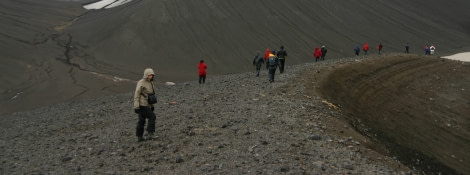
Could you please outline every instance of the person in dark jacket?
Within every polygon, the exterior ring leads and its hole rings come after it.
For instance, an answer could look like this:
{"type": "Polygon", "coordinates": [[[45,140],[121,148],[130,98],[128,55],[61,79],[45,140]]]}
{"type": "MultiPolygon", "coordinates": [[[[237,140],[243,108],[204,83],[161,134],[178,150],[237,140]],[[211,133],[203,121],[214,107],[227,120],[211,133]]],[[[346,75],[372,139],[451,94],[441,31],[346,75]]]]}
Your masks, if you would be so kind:
{"type": "Polygon", "coordinates": [[[146,140],[143,138],[146,119],[148,119],[147,129],[148,135],[147,139],[149,140],[157,138],[154,134],[155,130],[155,125],[156,117],[154,113],[154,108],[153,104],[149,104],[149,102],[147,99],[148,96],[155,93],[153,82],[154,76],[154,71],[150,68],[144,69],[144,74],[143,78],[138,81],[137,84],[134,96],[134,105],[133,105],[135,113],[137,113],[139,117],[136,130],[136,135],[138,138],[138,142],[146,140]]]}
{"type": "Polygon", "coordinates": [[[257,52],[253,60],[253,65],[256,66],[256,77],[259,77],[259,75],[262,64],[264,64],[264,62],[265,62],[263,57],[260,56],[260,52],[257,52]]]}
{"type": "Polygon", "coordinates": [[[277,56],[279,59],[280,63],[279,67],[280,71],[280,73],[283,73],[284,72],[285,60],[285,59],[287,55],[287,51],[285,49],[284,51],[284,46],[280,46],[280,50],[277,52],[277,56]]]}
{"type": "Polygon", "coordinates": [[[360,49],[359,45],[356,45],[354,49],[354,52],[356,56],[359,56],[360,50],[360,49]]]}
{"type": "Polygon", "coordinates": [[[268,67],[269,72],[268,76],[269,80],[270,83],[274,82],[275,73],[277,68],[279,65],[279,60],[275,53],[275,51],[271,51],[271,54],[269,54],[269,57],[266,63],[268,67]]]}
{"type": "Polygon", "coordinates": [[[378,46],[377,44],[378,54],[381,55],[382,47],[383,49],[383,45],[381,42],[378,46]]]}
{"type": "Polygon", "coordinates": [[[424,46],[425,54],[426,55],[430,55],[430,53],[431,51],[429,46],[427,45],[424,46]]]}
{"type": "Polygon", "coordinates": [[[409,54],[407,53],[409,53],[409,45],[410,44],[406,43],[405,48],[405,53],[409,54]]]}
{"type": "Polygon", "coordinates": [[[206,77],[206,73],[207,65],[203,62],[205,61],[201,60],[200,61],[198,65],[198,70],[199,80],[199,84],[202,84],[200,83],[204,84],[205,82],[206,77]]]}
{"type": "Polygon", "coordinates": [[[324,44],[321,48],[321,54],[322,52],[321,59],[321,60],[325,60],[325,55],[326,57],[327,50],[324,44]]]}

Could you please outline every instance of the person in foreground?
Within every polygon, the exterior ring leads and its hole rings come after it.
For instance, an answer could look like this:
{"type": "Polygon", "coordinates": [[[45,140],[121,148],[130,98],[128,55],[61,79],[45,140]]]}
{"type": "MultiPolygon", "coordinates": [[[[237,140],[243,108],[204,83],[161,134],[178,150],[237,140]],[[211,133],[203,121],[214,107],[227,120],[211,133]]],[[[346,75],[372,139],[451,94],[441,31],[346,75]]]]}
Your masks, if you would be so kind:
{"type": "Polygon", "coordinates": [[[153,104],[156,103],[156,97],[153,102],[149,97],[155,97],[155,92],[153,83],[154,75],[154,71],[150,68],[146,68],[144,72],[143,78],[138,81],[137,84],[134,96],[134,110],[138,115],[138,121],[136,129],[136,135],[138,138],[138,142],[146,140],[143,138],[146,119],[148,119],[147,129],[148,135],[147,140],[151,140],[156,138],[155,134],[155,127],[156,117],[154,113],[154,108],[153,104]]]}

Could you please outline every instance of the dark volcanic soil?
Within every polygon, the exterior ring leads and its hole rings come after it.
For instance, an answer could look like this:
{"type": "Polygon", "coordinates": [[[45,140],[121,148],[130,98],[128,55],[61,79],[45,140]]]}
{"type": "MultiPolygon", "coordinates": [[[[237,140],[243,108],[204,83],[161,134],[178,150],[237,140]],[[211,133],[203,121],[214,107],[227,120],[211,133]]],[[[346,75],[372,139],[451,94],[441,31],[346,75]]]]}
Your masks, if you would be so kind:
{"type": "Polygon", "coordinates": [[[155,0],[135,0],[120,7],[104,10],[86,10],[80,5],[94,0],[0,0],[0,49],[0,72],[6,76],[0,76],[0,115],[68,101],[129,92],[134,88],[134,79],[141,77],[141,71],[147,67],[153,67],[161,79],[166,81],[183,82],[191,80],[197,75],[196,65],[201,59],[213,66],[208,70],[211,75],[223,75],[251,71],[251,60],[257,51],[263,51],[267,48],[278,49],[281,45],[285,46],[289,54],[288,64],[293,65],[309,62],[315,47],[326,45],[330,59],[353,56],[353,46],[367,42],[371,45],[370,53],[376,53],[375,46],[382,41],[384,45],[383,53],[403,52],[405,43],[409,43],[412,53],[420,54],[424,45],[431,44],[437,47],[436,54],[442,56],[469,51],[470,35],[470,14],[467,9],[470,5],[469,0],[454,0],[450,2],[443,2],[439,0],[428,0],[426,4],[418,1],[396,0],[390,1],[364,0],[360,3],[353,1],[302,1],[266,0],[219,1],[155,0]]]}
{"type": "Polygon", "coordinates": [[[265,69],[259,77],[254,77],[253,72],[221,76],[210,76],[206,84],[200,85],[195,81],[166,86],[160,81],[158,85],[159,102],[156,106],[158,139],[138,143],[134,135],[137,118],[132,111],[132,93],[87,100],[74,101],[1,117],[0,161],[2,174],[316,174],[402,174],[406,173],[421,174],[468,174],[469,127],[468,94],[464,92],[470,88],[468,82],[469,64],[432,57],[422,57],[414,55],[396,55],[384,57],[360,59],[347,58],[287,67],[287,72],[277,76],[275,83],[268,83],[265,69]]]}

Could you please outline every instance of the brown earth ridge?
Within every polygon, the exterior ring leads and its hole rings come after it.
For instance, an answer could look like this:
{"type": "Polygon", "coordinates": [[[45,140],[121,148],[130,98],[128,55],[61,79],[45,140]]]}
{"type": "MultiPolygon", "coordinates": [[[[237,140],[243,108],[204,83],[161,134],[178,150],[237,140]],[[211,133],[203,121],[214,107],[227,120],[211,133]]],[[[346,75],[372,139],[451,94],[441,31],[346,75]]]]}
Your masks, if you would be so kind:
{"type": "Polygon", "coordinates": [[[467,90],[470,86],[470,63],[439,58],[434,58],[412,55],[400,55],[383,57],[358,63],[338,66],[334,68],[331,74],[320,83],[321,94],[329,101],[340,107],[342,113],[356,130],[380,143],[383,148],[377,147],[377,149],[393,155],[406,164],[412,164],[430,172],[438,172],[443,171],[444,174],[468,174],[470,170],[470,116],[470,94],[467,90]]]}

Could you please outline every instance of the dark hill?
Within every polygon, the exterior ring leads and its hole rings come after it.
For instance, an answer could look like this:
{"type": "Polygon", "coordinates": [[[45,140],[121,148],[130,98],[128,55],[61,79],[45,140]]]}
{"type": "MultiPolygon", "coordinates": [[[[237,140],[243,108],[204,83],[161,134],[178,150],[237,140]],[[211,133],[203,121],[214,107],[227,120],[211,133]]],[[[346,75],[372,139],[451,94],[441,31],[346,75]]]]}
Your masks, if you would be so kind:
{"type": "Polygon", "coordinates": [[[139,78],[144,67],[151,67],[157,70],[160,81],[186,81],[194,78],[196,74],[195,66],[198,60],[203,59],[210,65],[209,76],[251,71],[251,59],[257,50],[262,52],[267,48],[278,49],[280,45],[284,45],[289,53],[288,65],[310,62],[313,48],[325,44],[329,50],[328,58],[337,58],[352,55],[352,47],[356,44],[370,42],[373,54],[376,43],[384,42],[384,52],[402,52],[405,43],[409,41],[412,53],[421,53],[424,44],[435,44],[439,55],[455,53],[468,49],[470,16],[466,8],[470,5],[470,1],[460,0],[451,2],[429,1],[425,3],[410,1],[333,1],[198,1],[190,2],[182,0],[168,1],[151,1],[135,0],[120,7],[107,10],[86,11],[81,5],[92,1],[62,1],[50,0],[40,1],[26,0],[20,1],[6,0],[0,2],[2,29],[0,35],[2,73],[0,91],[1,108],[0,113],[8,113],[74,99],[86,98],[132,91],[134,86],[133,81],[139,78]]]}

